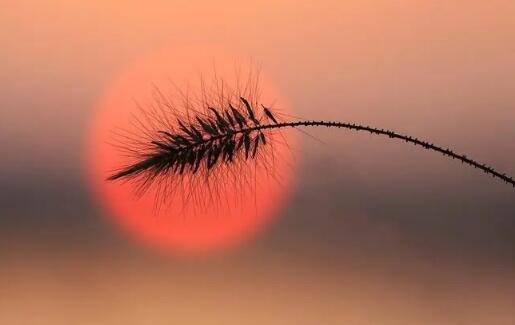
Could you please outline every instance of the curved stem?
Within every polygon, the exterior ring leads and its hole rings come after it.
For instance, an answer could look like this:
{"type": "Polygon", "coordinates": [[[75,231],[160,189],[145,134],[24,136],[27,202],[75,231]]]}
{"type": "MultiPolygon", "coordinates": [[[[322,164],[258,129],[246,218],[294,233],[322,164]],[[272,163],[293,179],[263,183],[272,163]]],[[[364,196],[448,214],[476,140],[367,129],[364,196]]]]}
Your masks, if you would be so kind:
{"type": "MultiPolygon", "coordinates": [[[[378,135],[382,135],[401,140],[414,145],[423,147],[424,149],[438,152],[453,159],[457,159],[463,163],[478,169],[515,187],[515,180],[504,173],[500,173],[488,165],[480,163],[463,155],[458,154],[447,148],[437,146],[429,142],[405,135],[389,130],[382,129],[351,123],[327,121],[299,121],[297,122],[286,122],[271,124],[263,124],[252,127],[243,128],[232,132],[233,135],[239,133],[283,128],[290,127],[320,127],[318,126],[342,128],[358,131],[364,131],[378,135]]],[[[206,139],[190,146],[200,145],[207,142],[214,141],[228,136],[228,134],[221,134],[206,139]]]]}

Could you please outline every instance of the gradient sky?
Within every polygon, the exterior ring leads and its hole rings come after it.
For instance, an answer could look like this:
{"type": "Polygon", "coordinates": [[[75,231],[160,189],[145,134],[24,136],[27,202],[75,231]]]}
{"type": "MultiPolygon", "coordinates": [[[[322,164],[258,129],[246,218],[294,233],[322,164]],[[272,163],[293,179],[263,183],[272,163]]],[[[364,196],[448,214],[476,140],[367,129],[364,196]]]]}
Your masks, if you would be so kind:
{"type": "Polygon", "coordinates": [[[111,225],[90,193],[83,168],[84,143],[93,106],[115,76],[137,58],[162,48],[204,45],[220,47],[260,63],[265,73],[273,78],[291,102],[296,114],[307,118],[348,120],[393,129],[448,146],[515,175],[515,1],[472,1],[278,1],[147,1],[135,4],[124,1],[3,1],[0,13],[0,138],[2,145],[0,171],[0,324],[163,324],[178,323],[213,324],[385,324],[515,324],[515,204],[513,188],[438,155],[369,135],[330,130],[310,130],[322,143],[301,136],[297,155],[299,160],[298,183],[279,221],[256,239],[232,251],[206,258],[178,258],[160,255],[133,242],[111,225]]]}

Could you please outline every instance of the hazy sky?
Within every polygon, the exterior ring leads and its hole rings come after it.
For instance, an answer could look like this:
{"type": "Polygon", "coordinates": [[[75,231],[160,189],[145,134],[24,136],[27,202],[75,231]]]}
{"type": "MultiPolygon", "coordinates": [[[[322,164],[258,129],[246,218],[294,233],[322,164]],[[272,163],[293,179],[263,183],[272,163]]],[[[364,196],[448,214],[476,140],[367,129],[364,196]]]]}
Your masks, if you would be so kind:
{"type": "Polygon", "coordinates": [[[0,15],[0,230],[0,323],[13,324],[137,324],[144,323],[245,324],[342,324],[515,324],[515,251],[515,204],[513,188],[435,154],[365,134],[319,130],[309,131],[324,143],[300,136],[298,182],[278,222],[253,241],[233,251],[201,260],[161,256],[133,242],[111,225],[91,195],[84,174],[84,143],[93,106],[116,74],[139,57],[162,48],[209,45],[258,61],[290,100],[297,115],[308,118],[348,120],[397,130],[449,146],[513,175],[515,171],[515,2],[511,1],[263,1],[146,1],[138,4],[121,1],[3,1],[0,15]]]}

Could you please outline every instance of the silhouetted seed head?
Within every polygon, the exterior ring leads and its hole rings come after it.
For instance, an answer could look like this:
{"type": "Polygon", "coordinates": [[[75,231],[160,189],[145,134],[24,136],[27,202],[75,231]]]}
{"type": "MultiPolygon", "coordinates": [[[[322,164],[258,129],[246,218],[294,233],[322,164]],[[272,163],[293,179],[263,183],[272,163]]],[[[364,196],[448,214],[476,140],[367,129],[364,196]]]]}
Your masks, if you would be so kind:
{"type": "Polygon", "coordinates": [[[255,112],[245,97],[240,97],[246,110],[245,114],[230,104],[223,114],[218,110],[212,107],[206,107],[211,112],[211,116],[195,116],[194,120],[177,119],[177,130],[158,130],[157,139],[150,142],[154,147],[144,154],[144,159],[122,169],[112,175],[107,179],[114,180],[121,178],[129,178],[147,173],[152,175],[165,170],[173,174],[196,173],[203,164],[208,169],[212,169],[218,164],[232,163],[234,159],[249,158],[256,158],[260,148],[266,144],[266,135],[267,129],[255,129],[259,125],[264,116],[273,119],[274,123],[278,123],[269,109],[261,112],[255,112]],[[249,127],[250,123],[255,127],[249,127]],[[236,126],[234,121],[239,122],[236,126]]]}
{"type": "Polygon", "coordinates": [[[266,176],[279,181],[282,175],[275,171],[274,162],[284,160],[287,147],[284,143],[285,138],[277,135],[282,132],[280,128],[271,128],[270,120],[275,124],[281,122],[280,114],[262,105],[258,87],[250,81],[246,81],[233,88],[218,78],[205,88],[200,87],[188,93],[182,90],[170,92],[167,98],[161,90],[143,105],[138,104],[139,112],[133,116],[132,125],[138,126],[132,131],[121,130],[122,136],[114,139],[117,148],[121,149],[120,159],[124,162],[106,178],[111,181],[117,180],[130,182],[134,188],[135,194],[139,196],[151,190],[156,199],[156,207],[166,204],[172,204],[175,198],[180,198],[179,202],[192,204],[200,209],[225,204],[224,195],[229,187],[237,194],[237,200],[244,200],[254,192],[260,183],[267,186],[263,179],[256,179],[256,175],[266,176]],[[285,150],[277,150],[283,146],[285,150]]]}

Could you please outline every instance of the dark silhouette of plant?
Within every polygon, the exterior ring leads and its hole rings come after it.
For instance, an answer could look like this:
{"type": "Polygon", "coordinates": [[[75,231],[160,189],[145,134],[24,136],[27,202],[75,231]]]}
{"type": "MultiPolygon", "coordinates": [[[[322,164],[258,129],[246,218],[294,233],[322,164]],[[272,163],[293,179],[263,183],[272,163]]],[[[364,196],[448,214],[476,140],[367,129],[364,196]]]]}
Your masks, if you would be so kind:
{"type": "Polygon", "coordinates": [[[138,187],[144,191],[153,184],[158,184],[165,199],[171,196],[180,185],[192,188],[199,184],[205,184],[215,193],[213,185],[230,174],[235,178],[241,180],[240,185],[245,186],[248,182],[244,172],[234,172],[243,170],[250,161],[266,163],[273,154],[273,143],[276,139],[276,132],[286,128],[317,127],[342,128],[357,131],[363,131],[403,141],[441,154],[475,168],[491,176],[515,187],[515,179],[488,166],[451,150],[413,137],[392,131],[348,122],[307,120],[303,121],[285,121],[269,107],[262,104],[252,91],[215,94],[216,100],[208,96],[197,102],[202,108],[190,103],[190,109],[183,113],[176,111],[156,87],[157,99],[162,106],[171,109],[167,112],[161,112],[154,108],[149,111],[141,109],[146,115],[147,125],[139,120],[140,129],[146,134],[142,142],[140,134],[137,141],[125,143],[125,148],[136,160],[112,173],[108,180],[128,179],[138,182],[138,187]],[[147,128],[149,123],[153,125],[152,129],[147,128]]]}

